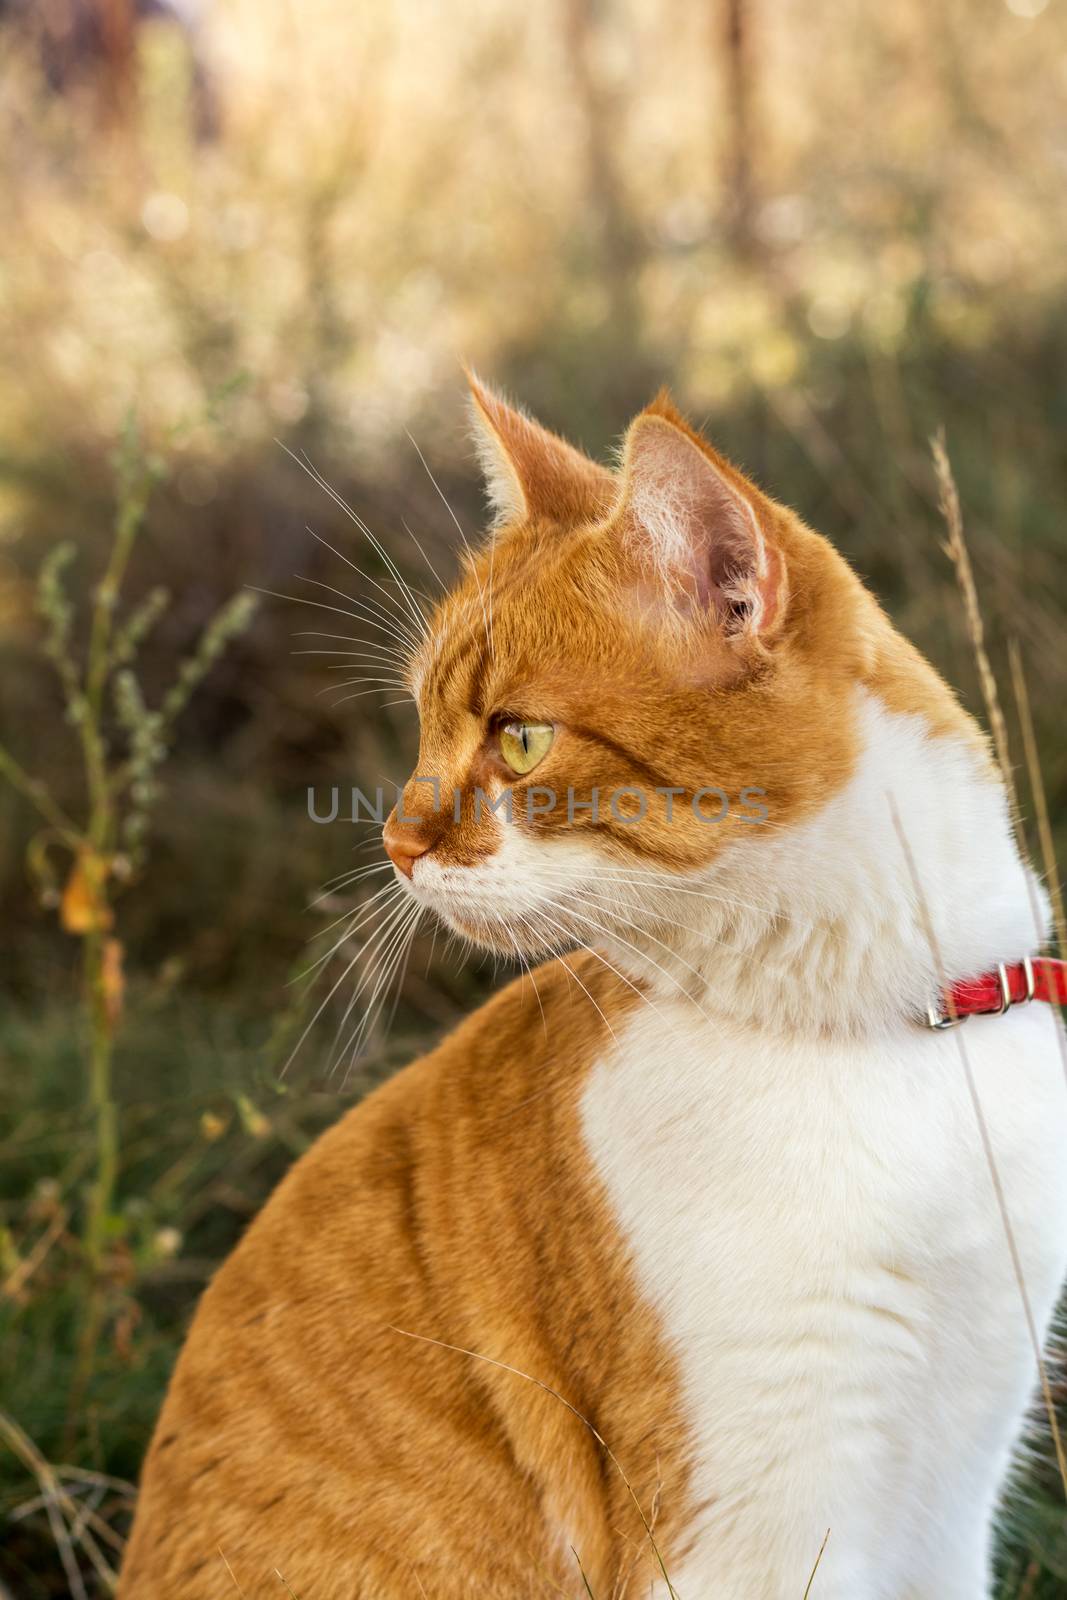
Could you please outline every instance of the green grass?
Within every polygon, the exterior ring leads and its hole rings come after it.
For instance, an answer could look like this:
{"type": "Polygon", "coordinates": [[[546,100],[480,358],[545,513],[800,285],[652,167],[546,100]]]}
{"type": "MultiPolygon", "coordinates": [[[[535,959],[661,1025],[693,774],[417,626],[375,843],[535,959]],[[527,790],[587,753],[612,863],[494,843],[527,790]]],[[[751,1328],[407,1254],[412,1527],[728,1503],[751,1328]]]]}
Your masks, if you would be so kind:
{"type": "MultiPolygon", "coordinates": [[[[106,1265],[106,1315],[89,1384],[71,1411],[85,1266],[76,1220],[93,1164],[94,1136],[91,1118],[71,1089],[80,1077],[80,1047],[65,1009],[32,1018],[8,1012],[0,1026],[0,1096],[6,1109],[0,1144],[0,1215],[3,1219],[3,1278],[10,1280],[43,1240],[48,1248],[17,1289],[0,1300],[0,1386],[5,1408],[47,1460],[126,1480],[135,1479],[161,1396],[193,1308],[208,1277],[287,1168],[314,1137],[388,1070],[406,1044],[398,1038],[388,1059],[370,1060],[344,1090],[286,1091],[276,1078],[281,1044],[268,1027],[236,1018],[229,1007],[169,998],[158,1006],[138,994],[135,1016],[116,1058],[122,1171],[106,1265]]],[[[38,1511],[6,1525],[0,1545],[0,1574],[22,1600],[68,1593],[47,1518],[38,1511]]],[[[37,1485],[9,1449],[0,1448],[0,1520],[35,1498],[37,1485]]],[[[121,1496],[109,1496],[104,1508],[119,1533],[126,1519],[121,1496]]]]}

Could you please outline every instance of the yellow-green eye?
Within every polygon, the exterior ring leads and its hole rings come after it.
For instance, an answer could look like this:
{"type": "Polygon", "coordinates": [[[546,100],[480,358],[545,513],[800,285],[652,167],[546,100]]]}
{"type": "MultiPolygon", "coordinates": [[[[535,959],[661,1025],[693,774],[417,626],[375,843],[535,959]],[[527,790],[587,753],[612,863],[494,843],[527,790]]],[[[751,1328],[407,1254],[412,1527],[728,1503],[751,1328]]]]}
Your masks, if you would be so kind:
{"type": "Polygon", "coordinates": [[[499,747],[504,760],[513,771],[520,775],[530,772],[546,755],[554,740],[554,728],[551,724],[515,721],[507,723],[499,731],[499,747]]]}

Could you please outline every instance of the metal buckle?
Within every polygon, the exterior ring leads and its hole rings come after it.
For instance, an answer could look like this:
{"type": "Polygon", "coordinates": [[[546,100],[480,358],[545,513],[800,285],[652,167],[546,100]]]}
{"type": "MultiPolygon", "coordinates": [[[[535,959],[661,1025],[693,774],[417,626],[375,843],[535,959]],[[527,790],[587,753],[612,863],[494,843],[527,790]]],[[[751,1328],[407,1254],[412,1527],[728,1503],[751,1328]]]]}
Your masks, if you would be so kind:
{"type": "Polygon", "coordinates": [[[1008,1011],[1014,1003],[1011,995],[1010,982],[1008,978],[1006,967],[1004,963],[998,963],[997,971],[1001,996],[1001,1004],[997,1010],[986,1014],[993,1015],[1002,1015],[1008,1011]]]}
{"type": "Polygon", "coordinates": [[[968,1014],[954,1017],[937,1011],[934,1006],[928,1006],[926,1015],[927,1025],[933,1030],[942,1031],[956,1027],[968,1020],[968,1014]]]}
{"type": "Polygon", "coordinates": [[[1026,956],[1022,962],[1026,980],[1026,993],[1023,1001],[1016,1003],[1027,1004],[1034,1000],[1036,991],[1036,980],[1032,958],[1026,956]]]}

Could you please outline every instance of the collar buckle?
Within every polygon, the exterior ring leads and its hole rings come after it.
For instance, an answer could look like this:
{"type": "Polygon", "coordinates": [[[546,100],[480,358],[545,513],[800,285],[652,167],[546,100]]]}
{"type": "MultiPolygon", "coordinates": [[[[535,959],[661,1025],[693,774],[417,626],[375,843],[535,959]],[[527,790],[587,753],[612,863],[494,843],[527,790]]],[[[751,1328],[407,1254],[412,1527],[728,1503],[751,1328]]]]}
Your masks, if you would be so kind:
{"type": "Polygon", "coordinates": [[[1013,1005],[1010,983],[1005,964],[999,962],[996,969],[1000,993],[1000,1003],[998,1009],[986,1014],[999,1016],[1005,1014],[1013,1005]]]}
{"type": "Polygon", "coordinates": [[[927,1027],[937,1031],[943,1031],[957,1027],[969,1019],[967,1014],[953,1016],[939,1011],[932,1005],[927,1007],[926,1016],[927,1027]]]}

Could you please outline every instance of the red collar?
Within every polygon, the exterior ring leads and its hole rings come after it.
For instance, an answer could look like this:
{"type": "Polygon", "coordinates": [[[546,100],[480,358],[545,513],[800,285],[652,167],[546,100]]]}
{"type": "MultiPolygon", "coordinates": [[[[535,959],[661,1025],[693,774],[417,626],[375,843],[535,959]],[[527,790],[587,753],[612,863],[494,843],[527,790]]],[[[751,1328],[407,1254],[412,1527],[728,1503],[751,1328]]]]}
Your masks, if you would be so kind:
{"type": "Polygon", "coordinates": [[[973,1015],[1002,1014],[1012,1006],[1038,1000],[1067,1007],[1067,962],[1047,957],[1033,957],[1014,964],[999,964],[995,970],[955,984],[943,998],[941,1011],[930,1008],[926,1020],[930,1028],[941,1029],[951,1027],[973,1015]]]}

